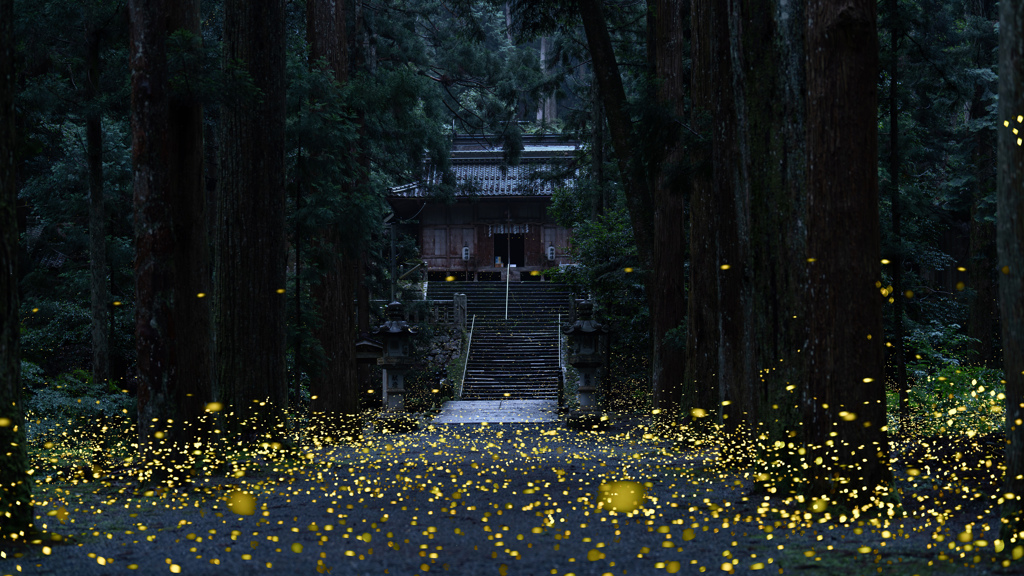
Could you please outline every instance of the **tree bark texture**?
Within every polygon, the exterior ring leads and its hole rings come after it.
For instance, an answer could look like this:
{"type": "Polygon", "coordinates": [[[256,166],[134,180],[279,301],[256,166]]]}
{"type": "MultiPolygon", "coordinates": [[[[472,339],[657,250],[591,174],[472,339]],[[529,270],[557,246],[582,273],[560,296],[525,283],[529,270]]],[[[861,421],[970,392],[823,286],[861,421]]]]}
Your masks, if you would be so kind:
{"type": "Polygon", "coordinates": [[[307,41],[310,48],[310,62],[315,65],[319,60],[323,59],[339,83],[345,83],[348,79],[348,44],[344,0],[307,0],[306,7],[307,41]]]}
{"type": "MultiPolygon", "coordinates": [[[[697,419],[716,420],[721,402],[717,388],[718,366],[718,325],[719,297],[717,287],[718,238],[716,234],[718,213],[713,191],[712,146],[691,148],[691,161],[695,168],[692,183],[690,206],[690,242],[691,266],[689,284],[687,346],[681,408],[697,419]]],[[[713,2],[693,1],[691,13],[691,38],[692,69],[691,91],[693,103],[691,123],[707,140],[713,138],[711,122],[716,95],[713,83],[713,70],[715,39],[713,25],[716,6],[713,2]]]]}
{"type": "Polygon", "coordinates": [[[13,23],[14,19],[13,0],[0,0],[0,449],[0,537],[24,539],[33,522],[33,508],[31,504],[31,478],[26,472],[29,468],[23,408],[21,398],[19,334],[20,330],[17,263],[18,259],[18,229],[16,215],[17,195],[15,173],[15,137],[14,96],[16,88],[13,23]]]}
{"type": "Polygon", "coordinates": [[[218,227],[215,248],[215,288],[214,297],[216,380],[219,397],[234,419],[250,421],[244,427],[258,434],[278,433],[271,428],[279,424],[280,410],[287,406],[285,306],[286,264],[284,162],[285,130],[285,10],[283,0],[256,2],[245,0],[227,0],[224,5],[224,67],[229,70],[236,67],[247,74],[258,94],[239,87],[240,94],[221,105],[219,185],[217,209],[218,227]]]}
{"type": "Polygon", "coordinates": [[[685,350],[668,347],[664,338],[669,331],[685,325],[687,304],[685,283],[686,237],[683,232],[685,219],[685,202],[689,188],[689,178],[685,169],[689,159],[679,136],[679,126],[686,113],[684,102],[687,83],[685,61],[686,52],[685,33],[689,26],[686,0],[654,0],[650,3],[653,37],[648,40],[653,54],[654,74],[659,83],[657,97],[666,117],[665,125],[673,127],[665,133],[666,139],[655,152],[660,158],[649,177],[652,200],[653,234],[651,280],[648,284],[652,339],[652,379],[654,383],[654,404],[657,408],[679,410],[685,366],[685,350]]]}
{"type": "Polygon", "coordinates": [[[1024,538],[1024,509],[1021,498],[1024,493],[1024,418],[1024,191],[1024,124],[1021,120],[1024,115],[1024,3],[1017,1],[1000,1],[999,87],[998,114],[997,237],[1001,326],[1006,384],[1006,465],[1004,493],[1013,493],[1017,498],[1006,500],[1002,510],[1003,521],[1002,536],[1004,540],[1024,538]]]}
{"type": "MultiPolygon", "coordinates": [[[[314,332],[325,353],[324,364],[311,369],[310,391],[312,398],[309,410],[335,421],[343,415],[355,415],[359,408],[359,383],[356,372],[355,343],[355,301],[358,273],[358,248],[344,245],[342,235],[335,225],[317,231],[317,241],[322,258],[319,283],[311,287],[321,318],[321,323],[314,332]]],[[[345,17],[343,4],[334,0],[311,0],[307,5],[307,35],[310,46],[310,61],[315,64],[323,59],[339,85],[348,82],[348,48],[345,17]]],[[[343,194],[355,194],[356,181],[330,183],[331,189],[343,194]]],[[[353,154],[358,154],[358,150],[349,150],[353,154]]]]}
{"type": "Polygon", "coordinates": [[[643,171],[635,155],[635,145],[631,119],[626,108],[628,104],[609,32],[603,14],[602,0],[580,0],[578,7],[583,24],[594,71],[619,169],[626,192],[627,205],[640,259],[646,269],[651,271],[654,239],[652,230],[653,212],[652,200],[643,171]]]}
{"type": "Polygon", "coordinates": [[[714,157],[725,165],[715,168],[715,179],[732,185],[728,188],[719,183],[723,214],[736,214],[719,226],[720,262],[716,269],[722,306],[722,339],[725,346],[720,347],[720,386],[724,420],[728,428],[765,431],[771,439],[785,438],[801,423],[794,401],[795,387],[807,379],[801,352],[806,339],[805,308],[801,295],[805,279],[802,266],[796,265],[806,252],[806,230],[803,224],[806,207],[805,134],[802,5],[768,0],[731,0],[728,4],[728,28],[718,36],[729,41],[720,51],[720,81],[732,85],[730,102],[719,104],[720,113],[736,119],[731,125],[719,120],[714,157]]]}
{"type": "MultiPolygon", "coordinates": [[[[175,407],[178,419],[191,420],[202,414],[207,403],[213,400],[212,345],[210,295],[212,286],[204,160],[203,108],[197,96],[179,88],[170,93],[168,123],[168,195],[173,223],[174,245],[171,257],[175,264],[174,281],[174,303],[171,320],[175,330],[178,362],[175,407]]],[[[168,3],[167,34],[171,35],[180,30],[188,31],[197,45],[201,41],[199,0],[177,0],[168,3]]]]}
{"type": "MultiPolygon", "coordinates": [[[[646,157],[651,146],[642,146],[633,129],[623,85],[600,0],[581,0],[578,4],[601,101],[626,194],[626,201],[635,242],[645,275],[644,281],[652,318],[652,394],[654,406],[670,412],[679,411],[686,358],[678,351],[663,350],[666,332],[681,325],[685,317],[685,273],[681,263],[685,258],[685,236],[679,232],[684,217],[685,187],[675,176],[683,157],[677,140],[669,138],[667,147],[656,152],[660,163],[646,157]],[[651,171],[646,164],[659,165],[651,171]]],[[[681,37],[683,22],[683,2],[664,0],[654,5],[654,60],[666,76],[659,98],[666,104],[668,95],[679,95],[679,100],[672,100],[669,115],[679,116],[683,89],[681,37]]]]}
{"type": "MultiPolygon", "coordinates": [[[[138,378],[139,454],[144,466],[158,462],[176,438],[174,426],[167,420],[175,420],[173,411],[178,377],[177,366],[176,334],[172,319],[175,261],[171,258],[174,248],[171,205],[168,195],[168,88],[166,46],[166,4],[162,1],[133,0],[129,5],[131,28],[132,111],[133,193],[136,257],[134,265],[136,298],[135,330],[138,378]]],[[[165,468],[155,467],[149,472],[162,481],[169,471],[165,468]]]]}
{"type": "Polygon", "coordinates": [[[199,38],[198,1],[178,2],[132,2],[129,7],[132,27],[132,107],[136,260],[136,345],[139,380],[138,398],[139,446],[144,462],[162,462],[150,470],[152,480],[175,482],[187,472],[183,469],[197,432],[197,419],[203,414],[206,403],[212,400],[210,313],[205,295],[209,290],[209,265],[203,161],[202,108],[186,95],[170,92],[165,41],[175,30],[186,29],[199,38]]]}
{"type": "Polygon", "coordinates": [[[108,381],[110,377],[109,362],[109,324],[108,320],[110,303],[106,241],[106,221],[104,195],[102,120],[97,99],[101,63],[100,58],[100,31],[90,27],[86,35],[88,76],[86,80],[86,96],[90,107],[86,115],[86,141],[89,187],[89,231],[92,367],[93,381],[99,383],[108,381]]]}
{"type": "Polygon", "coordinates": [[[809,339],[807,346],[808,380],[800,400],[809,452],[808,483],[812,493],[855,504],[865,503],[892,480],[888,464],[882,319],[882,299],[879,293],[880,261],[877,167],[877,82],[878,60],[875,1],[869,0],[809,0],[806,15],[806,101],[808,269],[807,292],[809,339]]]}

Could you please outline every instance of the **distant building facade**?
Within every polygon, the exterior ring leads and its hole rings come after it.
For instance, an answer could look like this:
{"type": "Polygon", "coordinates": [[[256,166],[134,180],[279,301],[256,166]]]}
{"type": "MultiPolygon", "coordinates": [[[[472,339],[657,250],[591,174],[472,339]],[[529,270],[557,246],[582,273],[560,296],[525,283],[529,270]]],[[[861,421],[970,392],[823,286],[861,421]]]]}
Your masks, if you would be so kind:
{"type": "Polygon", "coordinates": [[[415,231],[423,259],[426,263],[429,280],[443,280],[453,276],[456,280],[489,281],[514,281],[542,280],[544,270],[571,263],[568,251],[570,231],[554,222],[547,212],[555,187],[575,185],[575,170],[571,167],[578,148],[578,143],[557,135],[523,136],[524,147],[519,165],[502,168],[502,150],[489,144],[485,137],[468,135],[454,137],[451,155],[451,167],[456,179],[454,203],[449,204],[437,199],[432,193],[443,177],[439,170],[427,166],[423,180],[394,188],[389,191],[388,201],[398,218],[418,221],[415,231]]]}

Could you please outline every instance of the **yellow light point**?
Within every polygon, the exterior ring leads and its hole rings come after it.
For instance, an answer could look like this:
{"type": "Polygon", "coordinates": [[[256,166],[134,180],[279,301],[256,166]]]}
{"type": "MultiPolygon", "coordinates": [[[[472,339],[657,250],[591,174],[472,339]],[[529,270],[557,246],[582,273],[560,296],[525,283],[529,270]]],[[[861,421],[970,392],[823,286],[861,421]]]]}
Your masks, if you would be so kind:
{"type": "Polygon", "coordinates": [[[599,487],[599,502],[604,509],[610,510],[620,513],[631,513],[638,509],[643,503],[646,493],[646,489],[641,483],[633,481],[619,481],[608,483],[602,483],[599,487]]]}
{"type": "Polygon", "coordinates": [[[452,275],[448,275],[450,276],[446,276],[445,280],[449,282],[456,280],[454,279],[456,278],[452,275]]]}
{"type": "Polygon", "coordinates": [[[540,272],[535,270],[533,271],[531,271],[530,274],[532,276],[539,276],[540,274],[540,272]]]}
{"type": "Polygon", "coordinates": [[[905,297],[909,299],[914,297],[914,292],[911,290],[906,290],[904,293],[905,297]]]}
{"type": "Polygon", "coordinates": [[[205,405],[205,411],[215,413],[223,409],[223,404],[219,402],[211,402],[205,405]]]}
{"type": "Polygon", "coordinates": [[[955,286],[958,291],[962,291],[964,290],[966,286],[964,282],[960,281],[961,282],[957,282],[955,286]]]}
{"type": "Polygon", "coordinates": [[[624,270],[625,273],[631,273],[633,272],[633,268],[631,267],[625,267],[624,270]]]}
{"type": "Polygon", "coordinates": [[[1010,270],[1008,264],[1007,266],[1003,266],[1001,269],[1001,271],[1004,275],[1008,275],[1010,270]]]}
{"type": "Polygon", "coordinates": [[[816,262],[816,258],[808,258],[807,261],[808,263],[812,263],[816,262]]]}
{"type": "Polygon", "coordinates": [[[869,383],[874,381],[874,379],[869,377],[862,378],[864,383],[869,383]]]}
{"type": "Polygon", "coordinates": [[[197,293],[197,298],[203,298],[207,295],[205,293],[201,292],[199,293],[197,293]]]}
{"type": "Polygon", "coordinates": [[[0,417],[0,428],[5,428],[11,426],[12,422],[12,420],[8,418],[4,417],[0,417]]]}
{"type": "Polygon", "coordinates": [[[275,291],[279,294],[283,294],[287,291],[283,288],[280,288],[275,291]]]}
{"type": "Polygon", "coordinates": [[[691,415],[696,418],[702,418],[707,416],[707,412],[703,409],[699,408],[693,408],[691,411],[691,415]]]}
{"type": "Polygon", "coordinates": [[[1020,123],[1024,123],[1024,115],[1018,115],[1017,118],[1017,122],[1020,123]]]}
{"type": "Polygon", "coordinates": [[[822,499],[814,499],[811,506],[811,510],[816,513],[820,513],[825,511],[828,506],[828,500],[822,499]]]}
{"type": "Polygon", "coordinates": [[[300,543],[293,543],[291,546],[291,551],[295,553],[301,553],[303,550],[303,545],[300,543]]]}
{"type": "Polygon", "coordinates": [[[115,301],[111,304],[113,304],[113,306],[121,306],[122,304],[122,302],[120,301],[115,301]]]}
{"type": "Polygon", "coordinates": [[[39,310],[39,308],[33,308],[32,311],[32,313],[37,313],[39,310]]]}
{"type": "Polygon", "coordinates": [[[886,259],[881,259],[881,264],[886,265],[890,264],[890,260],[886,259]]]}
{"type": "Polygon", "coordinates": [[[228,495],[228,507],[233,513],[242,516],[249,516],[254,514],[256,506],[256,501],[254,497],[246,492],[239,490],[235,490],[228,495]]]}
{"type": "Polygon", "coordinates": [[[731,266],[728,264],[724,264],[720,266],[721,271],[722,270],[726,270],[730,269],[731,266]]]}

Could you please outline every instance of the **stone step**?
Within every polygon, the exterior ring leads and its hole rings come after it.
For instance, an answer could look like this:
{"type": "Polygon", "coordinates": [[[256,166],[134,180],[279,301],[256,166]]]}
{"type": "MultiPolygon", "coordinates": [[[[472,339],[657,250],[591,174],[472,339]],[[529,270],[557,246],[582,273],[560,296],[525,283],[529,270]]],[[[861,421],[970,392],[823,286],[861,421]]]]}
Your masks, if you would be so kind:
{"type": "Polygon", "coordinates": [[[467,294],[467,313],[476,317],[472,346],[463,389],[463,400],[535,399],[552,400],[557,398],[560,373],[558,358],[558,316],[567,321],[570,305],[570,291],[564,286],[551,283],[515,283],[507,286],[503,283],[469,282],[433,282],[428,287],[428,299],[451,299],[454,293],[467,294]]]}

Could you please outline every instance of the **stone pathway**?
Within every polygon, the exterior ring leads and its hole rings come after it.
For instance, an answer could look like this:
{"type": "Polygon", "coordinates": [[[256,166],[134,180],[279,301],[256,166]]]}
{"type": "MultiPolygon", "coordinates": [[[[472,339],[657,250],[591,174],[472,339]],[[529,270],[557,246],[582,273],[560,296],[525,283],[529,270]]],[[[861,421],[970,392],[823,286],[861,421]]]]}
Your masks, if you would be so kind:
{"type": "Polygon", "coordinates": [[[441,412],[432,422],[438,424],[489,423],[527,423],[558,422],[557,402],[552,400],[494,400],[492,401],[450,401],[445,403],[441,412]]]}

